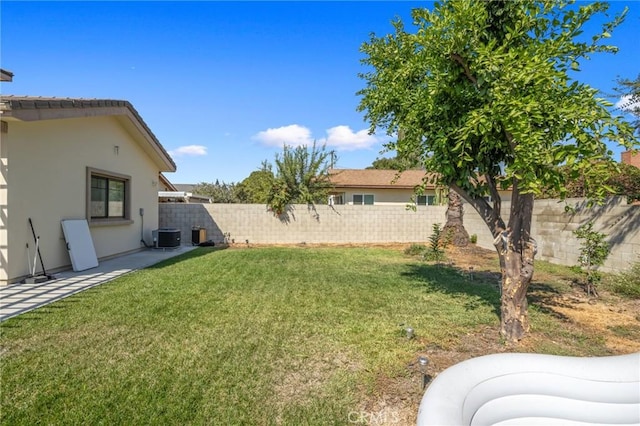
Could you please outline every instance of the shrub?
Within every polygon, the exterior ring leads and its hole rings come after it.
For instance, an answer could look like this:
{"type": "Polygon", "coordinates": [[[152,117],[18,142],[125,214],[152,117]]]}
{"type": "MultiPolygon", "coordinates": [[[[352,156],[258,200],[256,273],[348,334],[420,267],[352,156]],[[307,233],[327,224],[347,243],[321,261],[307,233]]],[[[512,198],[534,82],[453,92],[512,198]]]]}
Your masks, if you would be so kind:
{"type": "Polygon", "coordinates": [[[605,241],[606,235],[602,233],[593,230],[593,222],[588,222],[574,231],[574,235],[581,241],[580,255],[578,260],[582,269],[586,275],[586,287],[587,293],[597,296],[596,285],[601,282],[602,276],[597,268],[603,264],[607,258],[610,252],[610,247],[607,241],[605,241]]]}
{"type": "Polygon", "coordinates": [[[429,237],[430,245],[428,249],[424,255],[425,260],[434,261],[440,261],[444,259],[444,248],[448,245],[447,236],[443,232],[440,224],[435,223],[432,228],[433,230],[431,236],[429,237]]]}
{"type": "Polygon", "coordinates": [[[472,234],[470,237],[470,241],[472,244],[476,244],[477,242],[477,238],[478,238],[476,234],[472,234]]]}
{"type": "Polygon", "coordinates": [[[636,262],[629,271],[627,271],[611,276],[610,281],[610,290],[615,293],[623,296],[635,299],[640,299],[640,262],[636,262]]]}
{"type": "Polygon", "coordinates": [[[408,247],[404,250],[404,254],[414,256],[418,255],[422,255],[427,249],[426,245],[414,243],[408,247]]]}

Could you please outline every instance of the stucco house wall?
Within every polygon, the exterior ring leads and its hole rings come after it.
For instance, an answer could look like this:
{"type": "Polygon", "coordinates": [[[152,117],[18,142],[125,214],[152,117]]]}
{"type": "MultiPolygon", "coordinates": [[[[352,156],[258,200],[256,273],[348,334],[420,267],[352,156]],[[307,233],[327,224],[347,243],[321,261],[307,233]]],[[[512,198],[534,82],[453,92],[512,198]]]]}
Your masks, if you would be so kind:
{"type": "MultiPolygon", "coordinates": [[[[68,111],[60,111],[61,118],[57,118],[53,110],[49,109],[46,117],[24,120],[3,116],[3,131],[0,146],[0,155],[2,162],[2,178],[0,196],[2,208],[2,226],[0,230],[0,244],[2,268],[0,283],[10,283],[21,279],[29,273],[28,263],[33,261],[35,245],[28,218],[32,219],[39,242],[44,265],[49,273],[69,268],[71,264],[61,227],[61,219],[88,219],[93,242],[99,260],[142,248],[141,236],[151,243],[151,230],[158,228],[158,208],[157,195],[160,171],[175,171],[175,166],[168,156],[153,154],[154,148],[149,146],[148,136],[138,130],[141,123],[135,123],[130,114],[122,114],[123,109],[94,111],[86,116],[63,118],[68,111]],[[96,221],[88,217],[87,202],[90,192],[90,170],[125,176],[128,180],[128,203],[129,217],[124,220],[110,221],[96,221]],[[140,217],[140,209],[144,209],[144,217],[140,217]]],[[[39,261],[37,271],[41,271],[39,261]]]]}
{"type": "MultiPolygon", "coordinates": [[[[414,189],[406,189],[400,188],[396,189],[388,188],[349,188],[347,189],[336,189],[332,192],[341,192],[344,196],[344,204],[353,205],[353,196],[356,194],[370,194],[374,195],[374,205],[389,205],[404,206],[412,204],[412,199],[415,195],[414,189]]],[[[423,195],[435,195],[435,190],[426,190],[423,195]]]]}

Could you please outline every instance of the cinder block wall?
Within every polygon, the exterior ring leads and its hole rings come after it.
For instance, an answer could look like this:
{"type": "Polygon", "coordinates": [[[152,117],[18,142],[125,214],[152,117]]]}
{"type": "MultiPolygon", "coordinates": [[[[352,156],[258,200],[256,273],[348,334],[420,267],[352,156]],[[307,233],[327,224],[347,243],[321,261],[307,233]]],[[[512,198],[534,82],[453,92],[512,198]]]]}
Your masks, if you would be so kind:
{"type": "MultiPolygon", "coordinates": [[[[159,214],[159,227],[181,229],[183,244],[191,243],[191,231],[194,226],[206,228],[207,238],[219,243],[227,239],[236,243],[275,244],[326,243],[427,243],[434,223],[445,224],[446,206],[421,206],[416,211],[408,210],[403,206],[361,206],[339,205],[331,207],[323,204],[310,209],[305,205],[295,205],[286,216],[277,217],[267,211],[265,205],[249,204],[201,204],[161,203],[159,214]]],[[[618,271],[628,269],[631,263],[640,260],[640,206],[629,206],[621,199],[615,199],[600,207],[589,207],[583,199],[571,199],[561,203],[556,200],[537,200],[534,208],[532,234],[538,244],[537,258],[564,265],[576,265],[581,244],[571,232],[592,219],[595,223],[595,229],[608,235],[608,240],[612,246],[612,253],[602,269],[606,271],[618,271]],[[564,211],[567,205],[573,209],[569,212],[564,211]]],[[[479,215],[469,206],[465,204],[464,223],[469,235],[477,234],[479,247],[494,249],[492,236],[479,215]]],[[[510,203],[506,201],[503,205],[503,218],[508,219],[510,203]]]]}
{"type": "Polygon", "coordinates": [[[201,204],[161,203],[160,208],[159,227],[175,228],[180,229],[185,244],[191,242],[191,231],[193,227],[204,227],[207,231],[207,238],[220,243],[225,237],[238,243],[248,242],[261,244],[318,243],[376,243],[399,242],[424,242],[428,240],[435,222],[444,225],[446,206],[428,206],[420,207],[415,211],[408,210],[403,206],[358,206],[344,205],[332,206],[320,205],[313,208],[303,205],[294,205],[287,215],[278,217],[267,211],[264,205],[252,204],[201,204]]]}
{"type": "Polygon", "coordinates": [[[640,261],[640,206],[627,205],[624,198],[615,198],[600,206],[591,206],[583,199],[569,199],[561,203],[556,200],[537,200],[534,209],[534,217],[532,233],[538,242],[538,258],[565,265],[577,265],[580,249],[580,241],[572,234],[578,227],[590,221],[594,221],[594,230],[604,233],[611,247],[611,253],[601,270],[606,271],[619,271],[629,269],[632,263],[640,261]],[[570,210],[566,211],[564,206],[569,206],[570,210]]]}

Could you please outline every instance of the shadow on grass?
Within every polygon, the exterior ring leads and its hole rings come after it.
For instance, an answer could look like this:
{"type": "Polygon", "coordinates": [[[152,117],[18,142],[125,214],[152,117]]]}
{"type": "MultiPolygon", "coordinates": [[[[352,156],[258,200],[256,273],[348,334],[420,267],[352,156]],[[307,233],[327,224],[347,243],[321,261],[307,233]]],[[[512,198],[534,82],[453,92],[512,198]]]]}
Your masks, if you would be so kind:
{"type": "Polygon", "coordinates": [[[181,262],[187,260],[193,259],[204,256],[209,255],[210,253],[222,251],[227,249],[229,247],[226,245],[216,245],[218,246],[206,247],[199,247],[196,249],[162,261],[153,265],[149,266],[143,269],[161,269],[181,262]]]}
{"type": "Polygon", "coordinates": [[[407,271],[401,274],[410,279],[428,291],[437,291],[454,296],[460,294],[464,294],[477,297],[475,301],[470,301],[464,306],[468,310],[472,310],[483,304],[491,306],[496,314],[500,316],[500,293],[495,281],[500,279],[500,274],[489,271],[477,271],[470,273],[454,266],[439,264],[410,264],[407,271]]]}
{"type": "Polygon", "coordinates": [[[532,282],[528,290],[527,298],[530,305],[536,307],[538,311],[549,315],[553,317],[565,321],[570,319],[567,316],[552,308],[555,307],[570,307],[573,305],[568,301],[562,301],[559,297],[562,293],[555,287],[548,283],[532,282]]]}

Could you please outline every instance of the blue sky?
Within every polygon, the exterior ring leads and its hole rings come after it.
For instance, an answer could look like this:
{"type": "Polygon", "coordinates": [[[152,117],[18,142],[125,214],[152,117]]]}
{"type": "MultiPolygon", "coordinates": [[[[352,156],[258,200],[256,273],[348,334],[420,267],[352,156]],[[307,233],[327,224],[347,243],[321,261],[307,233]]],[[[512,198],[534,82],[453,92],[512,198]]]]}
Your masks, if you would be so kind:
{"type": "MultiPolygon", "coordinates": [[[[298,2],[41,2],[1,0],[0,5],[0,66],[15,73],[13,83],[2,83],[2,94],[117,99],[130,101],[175,160],[179,171],[167,175],[173,183],[238,182],[260,167],[262,160],[272,161],[285,142],[292,145],[316,140],[337,153],[339,168],[364,168],[379,156],[386,138],[382,135],[368,135],[368,125],[356,110],[359,100],[355,93],[365,86],[357,74],[363,70],[359,48],[372,32],[379,36],[392,32],[391,20],[399,16],[409,28],[411,8],[432,4],[406,1],[298,2]]],[[[611,13],[630,7],[626,21],[614,31],[610,43],[621,48],[617,55],[601,54],[583,63],[578,79],[610,93],[617,77],[635,78],[640,72],[640,2],[611,2],[611,13]]],[[[599,22],[590,22],[589,28],[599,28],[599,22]]],[[[612,147],[617,160],[620,150],[612,147]]]]}

